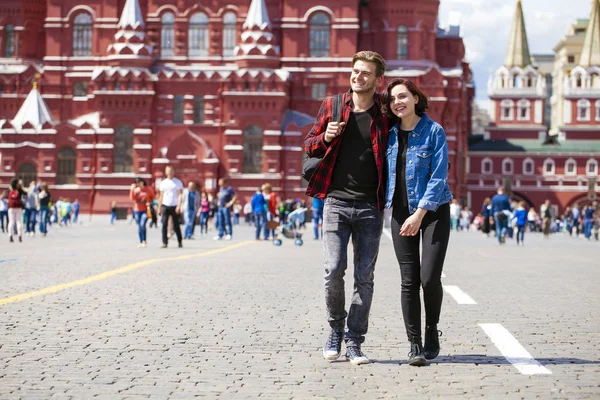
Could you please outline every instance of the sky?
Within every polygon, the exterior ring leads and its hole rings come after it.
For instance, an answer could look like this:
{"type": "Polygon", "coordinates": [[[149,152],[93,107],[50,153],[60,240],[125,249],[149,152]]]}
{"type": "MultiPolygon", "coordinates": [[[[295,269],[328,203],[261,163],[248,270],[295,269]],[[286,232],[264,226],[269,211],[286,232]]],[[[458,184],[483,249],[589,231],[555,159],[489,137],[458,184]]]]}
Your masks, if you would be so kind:
{"type": "MultiPolygon", "coordinates": [[[[476,100],[480,106],[487,107],[487,84],[490,69],[495,70],[503,64],[507,49],[511,26],[516,8],[517,0],[440,0],[439,17],[440,25],[446,26],[452,12],[459,12],[461,16],[461,32],[466,48],[466,59],[470,64],[475,78],[476,90],[476,100]]],[[[568,27],[577,19],[589,18],[591,7],[591,0],[522,0],[522,4],[530,51],[531,54],[553,54],[553,48],[564,36],[568,27]]]]}

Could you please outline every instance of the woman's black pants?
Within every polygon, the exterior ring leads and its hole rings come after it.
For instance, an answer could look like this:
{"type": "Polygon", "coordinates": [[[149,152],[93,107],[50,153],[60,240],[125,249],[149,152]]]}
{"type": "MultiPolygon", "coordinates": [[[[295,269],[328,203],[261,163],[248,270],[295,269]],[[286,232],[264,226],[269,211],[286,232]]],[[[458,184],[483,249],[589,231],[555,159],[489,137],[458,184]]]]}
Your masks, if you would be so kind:
{"type": "Polygon", "coordinates": [[[414,236],[400,236],[399,233],[403,223],[410,215],[408,208],[394,208],[392,215],[391,228],[395,253],[400,267],[401,277],[401,303],[404,322],[409,339],[414,336],[421,337],[421,303],[419,293],[422,284],[424,301],[426,326],[436,326],[439,320],[443,296],[443,290],[441,282],[441,276],[450,234],[450,216],[449,203],[440,206],[436,212],[429,211],[424,217],[418,234],[414,236]],[[422,239],[422,258],[419,250],[422,239]]]}

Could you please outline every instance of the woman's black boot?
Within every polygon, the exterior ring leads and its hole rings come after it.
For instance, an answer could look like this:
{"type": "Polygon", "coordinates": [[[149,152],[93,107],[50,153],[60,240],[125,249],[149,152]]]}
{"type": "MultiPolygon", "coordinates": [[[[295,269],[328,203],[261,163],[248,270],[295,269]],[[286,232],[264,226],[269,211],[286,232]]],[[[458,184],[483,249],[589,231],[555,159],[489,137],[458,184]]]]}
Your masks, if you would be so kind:
{"type": "Polygon", "coordinates": [[[422,344],[421,337],[414,336],[410,338],[410,351],[408,354],[408,364],[412,366],[425,366],[427,363],[426,359],[423,353],[423,348],[422,344]]]}
{"type": "Polygon", "coordinates": [[[442,332],[437,330],[437,325],[426,327],[425,334],[424,355],[427,360],[431,360],[436,358],[439,354],[440,350],[439,336],[441,336],[442,332]]]}

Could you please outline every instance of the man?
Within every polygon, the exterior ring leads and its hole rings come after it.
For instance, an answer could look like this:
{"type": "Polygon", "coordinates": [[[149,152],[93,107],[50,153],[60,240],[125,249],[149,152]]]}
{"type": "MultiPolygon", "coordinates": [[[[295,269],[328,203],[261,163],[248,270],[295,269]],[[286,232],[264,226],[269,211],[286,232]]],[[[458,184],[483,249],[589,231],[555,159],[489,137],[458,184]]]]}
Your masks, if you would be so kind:
{"type": "Polygon", "coordinates": [[[541,207],[540,212],[542,219],[542,230],[544,238],[548,239],[550,234],[551,223],[553,218],[551,207],[551,203],[548,198],[541,207]]]}
{"type": "Polygon", "coordinates": [[[72,203],[73,211],[73,224],[77,224],[78,222],[78,218],[80,211],[80,204],[77,198],[76,200],[72,203]]]}
{"type": "Polygon", "coordinates": [[[33,236],[35,235],[36,227],[36,220],[38,204],[38,189],[35,181],[31,181],[28,188],[24,206],[24,215],[25,231],[26,235],[33,236]]]}
{"type": "Polygon", "coordinates": [[[191,239],[193,235],[193,230],[195,222],[195,218],[198,211],[200,207],[200,193],[197,191],[195,182],[189,182],[187,188],[183,191],[182,198],[182,206],[181,206],[184,217],[184,239],[191,239]]]}
{"type": "Polygon", "coordinates": [[[220,178],[218,182],[220,190],[217,195],[218,201],[217,219],[218,235],[213,239],[218,240],[222,240],[225,234],[225,224],[227,229],[227,234],[225,237],[226,240],[232,240],[232,232],[231,209],[237,199],[235,192],[232,187],[227,185],[227,180],[224,178],[220,178]]]}
{"type": "Polygon", "coordinates": [[[306,195],[325,200],[323,212],[323,236],[325,276],[325,297],[328,319],[331,330],[323,349],[324,358],[335,361],[341,354],[342,340],[346,342],[346,356],[354,366],[370,362],[360,348],[368,329],[368,321],[373,293],[374,269],[378,253],[383,224],[383,209],[385,200],[384,161],[388,130],[387,121],[380,110],[381,98],[374,90],[382,82],[386,66],[383,57],[373,51],[361,51],[353,56],[350,80],[351,89],[342,95],[341,122],[332,121],[333,98],[327,98],[321,106],[315,124],[305,139],[305,150],[310,157],[323,157],[308,184],[306,195]],[[344,276],[347,266],[348,241],[352,238],[354,250],[354,291],[349,312],[345,310],[344,276]],[[347,332],[343,333],[347,320],[347,332]]]}
{"type": "Polygon", "coordinates": [[[574,204],[571,210],[572,216],[572,224],[568,228],[570,236],[574,235],[573,234],[573,229],[575,229],[575,234],[577,238],[579,235],[580,229],[580,225],[581,211],[578,205],[574,204]]]}
{"type": "Polygon", "coordinates": [[[168,219],[171,217],[173,225],[178,242],[178,247],[182,248],[182,237],[179,220],[179,214],[181,209],[183,186],[182,182],[177,178],[175,178],[175,171],[173,167],[169,165],[165,170],[166,178],[162,180],[159,186],[160,194],[158,202],[158,215],[161,216],[162,228],[162,244],[161,248],[167,248],[168,244],[168,219]]]}
{"type": "Polygon", "coordinates": [[[508,196],[504,192],[504,188],[500,187],[497,190],[497,194],[493,196],[491,202],[492,214],[494,217],[495,224],[497,237],[500,245],[501,244],[505,243],[505,239],[508,227],[509,216],[506,214],[513,210],[512,209],[508,196]]]}

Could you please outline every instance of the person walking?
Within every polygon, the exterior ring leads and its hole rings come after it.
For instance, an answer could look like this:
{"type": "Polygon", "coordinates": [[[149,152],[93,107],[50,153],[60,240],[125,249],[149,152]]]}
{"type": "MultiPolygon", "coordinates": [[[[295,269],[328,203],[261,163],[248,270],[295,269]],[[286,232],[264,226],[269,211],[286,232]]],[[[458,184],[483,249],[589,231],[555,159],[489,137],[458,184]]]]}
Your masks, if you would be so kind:
{"type": "Polygon", "coordinates": [[[550,234],[551,223],[553,218],[551,207],[550,200],[547,199],[541,207],[540,212],[542,219],[542,231],[544,238],[548,239],[550,234]]]}
{"type": "Polygon", "coordinates": [[[183,190],[181,207],[184,217],[184,239],[192,239],[194,227],[196,220],[196,215],[200,207],[200,194],[196,188],[196,182],[189,181],[187,188],[183,190]]]}
{"type": "Polygon", "coordinates": [[[199,222],[200,226],[201,234],[208,234],[208,224],[210,209],[210,203],[206,192],[202,192],[200,199],[200,208],[198,212],[199,222]]]}
{"type": "Polygon", "coordinates": [[[530,233],[531,232],[535,232],[537,231],[536,227],[537,223],[537,215],[534,207],[530,207],[529,212],[528,210],[527,219],[530,233]]]}
{"type": "Polygon", "coordinates": [[[491,225],[491,221],[493,217],[491,211],[491,199],[488,197],[486,197],[483,202],[481,214],[482,218],[482,231],[485,236],[489,236],[491,225]]]}
{"type": "Polygon", "coordinates": [[[26,192],[26,199],[24,205],[23,215],[25,226],[25,234],[31,236],[35,236],[37,215],[37,210],[39,206],[38,195],[38,190],[35,181],[31,181],[28,188],[26,192]]]}
{"type": "Polygon", "coordinates": [[[590,204],[589,204],[584,208],[583,213],[583,223],[584,235],[586,239],[590,240],[592,235],[592,231],[594,222],[594,216],[595,212],[594,207],[590,204]]]}
{"type": "Polygon", "coordinates": [[[146,224],[148,220],[149,207],[151,207],[151,203],[154,199],[154,191],[148,186],[143,178],[137,177],[131,186],[130,191],[130,199],[134,201],[133,210],[133,215],[138,227],[139,247],[145,248],[147,245],[147,231],[146,224]]]}
{"type": "Polygon", "coordinates": [[[525,206],[525,201],[520,201],[517,208],[514,213],[513,217],[516,223],[517,230],[517,234],[516,239],[517,245],[521,245],[524,246],[524,238],[525,230],[527,223],[528,212],[525,206]]]}
{"type": "Polygon", "coordinates": [[[451,226],[452,230],[457,231],[459,230],[459,223],[461,210],[461,206],[460,205],[456,199],[453,199],[450,205],[451,226]]]}
{"type": "Polygon", "coordinates": [[[233,212],[233,225],[239,225],[240,217],[242,209],[243,208],[239,200],[238,201],[237,199],[232,208],[233,212]]]}
{"type": "Polygon", "coordinates": [[[451,223],[450,204],[452,197],[448,184],[448,147],[442,126],[430,119],[426,113],[429,103],[427,97],[411,80],[398,79],[391,82],[384,93],[383,109],[393,126],[390,130],[386,153],[387,174],[388,178],[386,190],[386,208],[392,207],[391,231],[395,254],[399,264],[401,276],[401,295],[402,313],[410,346],[407,363],[412,366],[425,366],[428,360],[436,358],[440,351],[438,324],[440,318],[443,295],[441,277],[449,240],[451,223]],[[425,342],[423,348],[422,339],[420,290],[422,286],[425,312],[425,342]]]}
{"type": "Polygon", "coordinates": [[[578,237],[580,232],[580,227],[581,211],[578,205],[574,204],[571,210],[572,220],[571,226],[569,228],[569,233],[571,237],[573,234],[573,230],[575,230],[575,236],[578,237]]]}
{"type": "Polygon", "coordinates": [[[10,183],[9,191],[7,195],[8,211],[8,233],[10,242],[14,242],[13,237],[16,230],[19,242],[22,242],[23,230],[23,209],[24,205],[22,199],[28,194],[22,188],[19,182],[18,178],[13,178],[10,183]]]}
{"type": "Polygon", "coordinates": [[[383,225],[383,209],[385,198],[384,159],[388,133],[387,120],[381,112],[381,97],[375,90],[383,80],[386,64],[382,56],[373,51],[362,51],[355,54],[352,59],[349,91],[341,95],[340,122],[333,120],[334,97],[329,97],[322,103],[314,125],[304,140],[304,147],[308,157],[323,157],[309,181],[306,192],[308,196],[325,200],[323,211],[323,238],[325,277],[325,300],[330,331],[323,349],[323,357],[328,360],[335,360],[341,356],[342,341],[346,343],[346,357],[354,366],[371,362],[361,349],[368,329],[368,323],[374,288],[374,273],[383,225]],[[345,307],[344,277],[348,262],[348,244],[352,237],[354,252],[354,289],[348,313],[345,307]],[[347,332],[344,331],[347,318],[347,332]]]}
{"type": "MultiPolygon", "coordinates": [[[[255,226],[256,230],[255,235],[255,240],[260,240],[260,235],[264,228],[266,233],[265,225],[267,221],[266,220],[266,215],[267,203],[265,198],[260,187],[256,191],[251,200],[252,211],[254,216],[255,226]]],[[[265,236],[265,241],[267,238],[265,236]]]]}
{"type": "Polygon", "coordinates": [[[43,237],[47,236],[47,228],[49,217],[49,206],[51,198],[50,192],[46,183],[43,183],[41,186],[40,191],[38,195],[39,203],[39,230],[43,237]]]}
{"type": "Polygon", "coordinates": [[[323,219],[323,211],[324,201],[321,199],[313,198],[312,205],[312,220],[313,226],[314,240],[319,240],[319,234],[321,230],[323,219]]]}
{"type": "Polygon", "coordinates": [[[73,212],[73,224],[78,224],[78,219],[80,211],[80,204],[78,200],[76,198],[72,204],[73,212]]]}
{"type": "Polygon", "coordinates": [[[227,184],[227,181],[224,177],[218,180],[220,190],[217,195],[218,206],[217,215],[217,219],[218,235],[213,238],[216,240],[222,240],[226,233],[225,240],[232,240],[232,222],[231,215],[232,207],[237,199],[237,197],[233,188],[227,184]]]}
{"type": "Polygon", "coordinates": [[[277,216],[277,195],[273,192],[271,183],[266,183],[261,186],[262,194],[265,199],[266,205],[266,220],[264,226],[264,239],[267,240],[274,238],[275,234],[275,229],[268,229],[267,223],[273,221],[277,216]]]}
{"type": "Polygon", "coordinates": [[[8,203],[7,194],[5,193],[0,193],[0,224],[2,232],[3,234],[5,231],[5,225],[7,230],[8,228],[8,203]]]}
{"type": "Polygon", "coordinates": [[[159,186],[160,193],[158,203],[158,215],[161,216],[162,230],[162,244],[161,248],[167,248],[168,244],[168,234],[169,216],[171,220],[178,242],[178,247],[182,249],[182,236],[179,219],[179,215],[181,210],[183,188],[183,184],[179,179],[175,177],[175,169],[169,164],[165,169],[165,179],[162,180],[159,186]]]}
{"type": "Polygon", "coordinates": [[[497,190],[497,194],[493,196],[491,201],[492,213],[495,222],[496,234],[499,244],[504,244],[508,228],[509,219],[508,215],[512,210],[508,196],[504,192],[504,188],[500,187],[497,190]]]}

